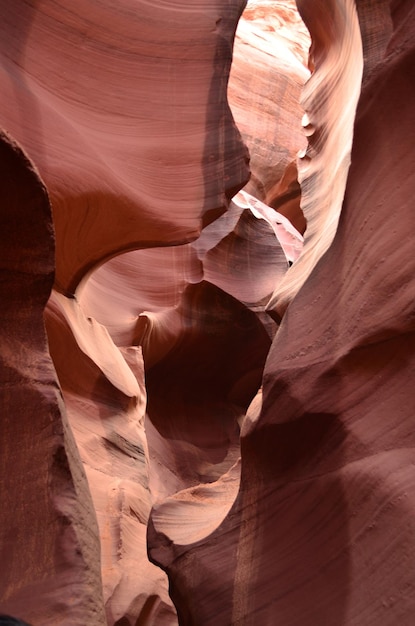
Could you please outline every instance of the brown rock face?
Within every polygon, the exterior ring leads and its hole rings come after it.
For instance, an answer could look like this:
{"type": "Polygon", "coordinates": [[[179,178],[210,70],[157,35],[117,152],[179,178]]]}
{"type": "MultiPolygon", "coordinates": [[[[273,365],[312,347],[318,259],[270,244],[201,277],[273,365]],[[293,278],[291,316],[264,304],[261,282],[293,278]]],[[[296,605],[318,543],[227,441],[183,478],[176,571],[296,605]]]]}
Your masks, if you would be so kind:
{"type": "Polygon", "coordinates": [[[241,0],[205,2],[197,0],[183,12],[183,4],[177,0],[168,3],[125,0],[114,6],[106,0],[83,2],[41,0],[22,4],[2,2],[0,8],[2,70],[0,79],[3,101],[0,122],[25,148],[36,164],[48,187],[53,209],[57,242],[56,285],[61,292],[73,294],[80,280],[94,265],[122,251],[157,245],[175,244],[196,238],[202,227],[223,212],[232,196],[248,179],[247,154],[234,123],[226,97],[226,88],[231,62],[234,31],[245,2],[241,0]]]}
{"type": "MultiPolygon", "coordinates": [[[[43,412],[22,392],[15,401],[6,396],[3,408],[9,421],[14,415],[14,401],[25,415],[22,435],[15,437],[7,420],[5,426],[3,466],[9,468],[13,440],[20,447],[16,462],[16,481],[30,475],[29,467],[39,466],[38,488],[30,482],[20,498],[38,522],[36,537],[22,540],[29,515],[20,514],[11,521],[17,492],[12,477],[5,479],[4,491],[11,494],[9,507],[5,507],[4,533],[19,526],[19,552],[4,581],[1,607],[44,625],[64,619],[73,625],[137,623],[171,624],[177,621],[168,597],[165,575],[146,560],[145,531],[151,502],[148,487],[146,440],[143,427],[145,397],[141,348],[129,341],[119,350],[104,327],[86,317],[73,294],[80,280],[98,263],[125,250],[184,242],[195,238],[207,224],[224,212],[232,196],[248,179],[247,153],[234,124],[226,97],[234,33],[244,2],[193,3],[184,14],[181,2],[153,4],[126,0],[116,6],[104,1],[57,3],[46,0],[20,5],[0,2],[2,104],[0,121],[26,149],[45,179],[51,201],[56,235],[56,264],[54,268],[50,216],[39,216],[39,228],[26,227],[38,254],[50,250],[44,283],[31,285],[34,297],[15,299],[6,283],[3,298],[11,300],[4,314],[4,332],[13,338],[9,317],[20,332],[43,340],[39,382],[36,373],[38,350],[27,341],[24,352],[1,345],[6,372],[13,359],[30,369],[29,388],[44,390],[47,380],[58,395],[43,412]],[[50,349],[59,377],[70,422],[58,403],[59,392],[46,345],[42,317],[55,271],[56,291],[48,304],[47,319],[50,349]],[[35,456],[28,458],[27,447],[38,431],[48,437],[50,428],[62,433],[49,447],[41,440],[35,456]],[[87,489],[78,451],[88,477],[92,503],[87,489]],[[32,494],[44,495],[45,502],[37,507],[32,494]],[[31,321],[23,326],[21,310],[27,311],[31,321]],[[59,452],[68,439],[75,450],[59,452]],[[48,535],[43,557],[41,538],[48,528],[48,535]],[[101,568],[95,512],[101,537],[101,568]],[[49,424],[52,409],[58,425],[49,424]],[[47,485],[56,480],[59,484],[48,492],[47,485]],[[64,541],[62,526],[72,538],[64,541]],[[66,454],[73,465],[65,470],[66,454]],[[55,490],[62,503],[54,504],[55,490]]],[[[2,234],[9,245],[5,251],[11,284],[21,276],[17,256],[26,251],[19,223],[7,224],[2,234]]],[[[4,171],[4,200],[7,206],[9,178],[15,186],[22,185],[23,201],[16,192],[8,220],[16,203],[23,216],[32,211],[33,193],[16,168],[4,171]]],[[[14,544],[6,542],[5,563],[14,544]]],[[[267,335],[261,366],[270,342],[267,335]]],[[[6,390],[13,383],[5,373],[6,390]]]]}
{"type": "Polygon", "coordinates": [[[294,260],[301,250],[302,238],[282,216],[244,193],[237,196],[226,214],[205,229],[195,244],[133,252],[114,258],[96,271],[85,285],[80,296],[80,303],[86,314],[106,325],[116,345],[137,344],[142,345],[146,370],[146,388],[148,393],[146,433],[150,448],[150,478],[153,495],[159,502],[181,490],[218,480],[239,457],[239,421],[260,385],[263,367],[274,326],[263,312],[275,282],[282,278],[288,266],[288,259],[294,260]],[[108,300],[108,293],[113,293],[112,307],[108,300]]]}
{"type": "MultiPolygon", "coordinates": [[[[162,499],[195,485],[215,482],[232,466],[239,453],[239,419],[260,384],[263,365],[270,343],[271,324],[264,316],[264,306],[293,253],[276,244],[279,236],[290,246],[290,230],[285,234],[284,218],[235,204],[226,218],[209,230],[208,224],[225,210],[232,196],[247,181],[247,154],[234,125],[226,97],[234,31],[244,3],[194,4],[187,14],[193,29],[184,28],[180,3],[168,7],[125,1],[115,9],[106,2],[58,4],[47,1],[20,6],[1,3],[2,106],[1,121],[25,147],[44,177],[52,203],[56,238],[56,268],[51,265],[47,292],[37,310],[43,334],[42,314],[55,269],[55,288],[46,312],[49,347],[58,375],[70,424],[59,414],[68,432],[62,440],[72,442],[71,469],[77,480],[68,523],[81,537],[80,557],[71,570],[67,590],[80,596],[65,618],[72,624],[141,622],[166,625],[176,623],[163,572],[148,562],[145,553],[145,535],[150,506],[148,463],[160,468],[150,476],[154,497],[162,499]],[[107,289],[104,301],[86,276],[95,265],[124,250],[155,247],[134,255],[134,283],[140,280],[141,257],[146,275],[139,300],[128,279],[123,281],[119,308],[113,306],[114,288],[105,265],[96,284],[107,289]],[[148,422],[149,456],[143,423],[146,400],[141,343],[147,366],[148,411],[156,426],[148,422]],[[195,238],[204,226],[204,235],[195,247],[179,246],[175,255],[156,246],[178,244],[195,238]],[[158,299],[147,273],[154,261],[158,299]],[[98,321],[103,315],[109,330],[89,316],[91,306],[98,321]],[[170,288],[171,297],[159,293],[162,281],[170,288]],[[250,245],[251,253],[240,261],[244,245],[250,245]],[[91,520],[89,540],[83,527],[89,516],[91,520]],[[87,489],[83,469],[87,475],[90,493],[82,498],[82,489],[87,489]],[[176,470],[172,460],[177,455],[184,459],[176,470]],[[222,272],[227,258],[233,260],[227,273],[222,272]],[[173,432],[183,442],[169,443],[173,432]],[[192,391],[188,394],[186,378],[192,378],[192,391]],[[85,284],[72,297],[81,278],[85,284]],[[179,265],[171,267],[168,260],[174,257],[179,265]],[[97,514],[101,548],[98,553],[97,514]]],[[[59,606],[53,606],[43,586],[35,592],[23,580],[18,602],[6,585],[4,608],[38,622],[56,623],[69,598],[52,560],[42,565],[63,598],[59,606]]],[[[64,565],[67,546],[39,509],[39,527],[51,528],[50,539],[64,565]]],[[[216,517],[227,513],[239,479],[238,464],[231,472],[232,495],[225,489],[216,517]]],[[[49,466],[40,475],[46,482],[55,478],[49,466]]],[[[119,257],[122,276],[128,271],[128,258],[119,257]]],[[[69,493],[72,477],[68,469],[67,486],[59,484],[59,489],[69,493]]],[[[34,241],[41,251],[44,244],[33,228],[34,241]]],[[[45,343],[45,374],[51,364],[45,343]]],[[[28,473],[18,458],[18,476],[28,473]]],[[[42,421],[33,419],[32,427],[43,429],[42,421]]],[[[16,315],[17,304],[12,300],[10,315],[16,315]]],[[[49,517],[55,514],[53,498],[49,517]]],[[[20,577],[13,571],[10,581],[20,577]]]]}
{"type": "MultiPolygon", "coordinates": [[[[414,188],[413,124],[414,82],[408,79],[415,65],[415,10],[410,2],[395,2],[390,7],[394,30],[386,50],[382,38],[379,45],[386,54],[371,50],[373,43],[363,42],[372,69],[366,76],[357,111],[351,166],[338,227],[332,243],[290,305],[275,338],[265,367],[262,409],[255,405],[242,431],[242,480],[235,504],[213,533],[199,541],[170,543],[165,533],[158,532],[157,513],[150,535],[154,546],[152,554],[168,570],[181,624],[283,624],[299,625],[412,624],[415,601],[413,568],[415,528],[412,503],[414,499],[413,384],[414,364],[414,266],[413,243],[407,229],[415,222],[411,207],[414,188]],[[382,62],[373,66],[373,57],[382,58],[382,62]],[[392,123],[398,114],[399,124],[392,123]]],[[[329,39],[337,22],[321,24],[329,47],[340,43],[329,39]]],[[[380,24],[378,7],[373,5],[374,25],[380,24]]],[[[359,17],[368,19],[370,8],[368,2],[359,17]]],[[[363,22],[362,33],[372,30],[363,22]]]]}
{"type": "Polygon", "coordinates": [[[18,615],[37,626],[396,626],[412,626],[415,607],[414,429],[413,423],[415,359],[414,260],[412,239],[414,182],[415,10],[412,0],[297,0],[312,42],[308,60],[309,38],[292,1],[256,0],[249,5],[236,36],[235,60],[227,91],[234,35],[245,1],[44,0],[15,3],[0,0],[0,122],[16,139],[0,134],[0,396],[1,400],[0,509],[0,611],[18,615]],[[247,153],[231,114],[231,107],[251,154],[252,176],[247,186],[247,153]]]}
{"type": "Polygon", "coordinates": [[[59,376],[70,424],[86,471],[94,509],[97,515],[101,548],[101,557],[103,597],[108,624],[123,624],[122,620],[134,623],[138,618],[145,619],[145,623],[170,625],[178,623],[168,595],[165,575],[148,561],[146,553],[146,526],[151,505],[148,484],[148,454],[143,422],[146,398],[141,348],[132,346],[119,351],[104,327],[86,317],[75,299],[69,299],[55,292],[47,305],[46,320],[51,354],[59,376]]]}
{"type": "Polygon", "coordinates": [[[413,7],[401,5],[402,13],[384,59],[365,84],[357,111],[352,161],[342,213],[334,242],[293,302],[271,350],[264,378],[264,406],[255,428],[246,437],[243,448],[248,483],[251,470],[257,472],[252,489],[259,504],[272,498],[276,505],[272,517],[266,511],[260,512],[251,530],[254,537],[262,537],[256,571],[246,584],[245,591],[254,602],[249,609],[260,623],[279,621],[292,624],[378,624],[411,623],[415,603],[413,570],[407,566],[414,556],[413,479],[414,334],[413,284],[414,268],[411,238],[405,234],[414,220],[412,207],[414,157],[411,146],[414,136],[412,106],[415,94],[414,85],[407,78],[415,63],[413,7]],[[268,592],[275,602],[261,607],[261,598],[268,592]],[[391,188],[394,196],[394,211],[390,209],[391,188]],[[392,125],[395,114],[399,116],[400,125],[392,125]],[[304,310],[313,312],[305,321],[304,310]]]}
{"type": "Polygon", "coordinates": [[[45,188],[32,164],[17,145],[2,133],[0,137],[0,180],[1,200],[0,223],[1,254],[0,397],[1,404],[0,475],[1,512],[0,539],[2,566],[0,576],[0,605],[2,611],[23,616],[37,624],[50,625],[58,623],[68,625],[85,623],[101,626],[104,622],[99,560],[99,543],[95,516],[80,458],[68,424],[53,365],[48,350],[42,314],[53,284],[54,238],[49,201],[45,188]],[[61,592],[66,588],[70,589],[69,595],[61,592]]]}
{"type": "Polygon", "coordinates": [[[315,2],[312,7],[307,1],[296,3],[312,37],[311,64],[314,70],[303,92],[301,101],[304,111],[302,123],[308,142],[307,148],[302,151],[298,162],[299,178],[302,190],[301,206],[307,223],[304,251],[299,261],[287,275],[285,280],[277,287],[269,304],[269,312],[279,319],[318,261],[331,244],[336,231],[342,204],[349,165],[356,106],[360,91],[363,66],[361,34],[354,0],[335,0],[328,2],[315,2]]]}

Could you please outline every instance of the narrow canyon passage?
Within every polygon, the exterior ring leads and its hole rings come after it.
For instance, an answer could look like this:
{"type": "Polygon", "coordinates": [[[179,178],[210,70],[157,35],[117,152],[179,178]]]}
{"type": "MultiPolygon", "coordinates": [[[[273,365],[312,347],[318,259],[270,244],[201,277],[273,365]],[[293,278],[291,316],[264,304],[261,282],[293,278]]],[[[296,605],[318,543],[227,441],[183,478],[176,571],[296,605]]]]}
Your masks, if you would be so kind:
{"type": "Polygon", "coordinates": [[[322,626],[412,626],[414,604],[413,426],[414,324],[413,214],[415,13],[411,0],[259,0],[165,1],[127,0],[29,0],[23,4],[0,1],[0,128],[0,148],[1,332],[0,545],[5,566],[0,577],[0,612],[18,615],[35,626],[322,626]]]}

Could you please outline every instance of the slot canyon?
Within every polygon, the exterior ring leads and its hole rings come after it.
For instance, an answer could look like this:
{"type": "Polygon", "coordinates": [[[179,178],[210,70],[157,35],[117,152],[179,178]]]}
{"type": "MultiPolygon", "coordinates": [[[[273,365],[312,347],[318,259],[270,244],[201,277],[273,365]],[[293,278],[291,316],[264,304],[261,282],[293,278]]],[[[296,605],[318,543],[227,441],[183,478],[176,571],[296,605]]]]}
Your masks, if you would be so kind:
{"type": "Polygon", "coordinates": [[[414,626],[415,610],[415,3],[409,0],[0,0],[0,612],[39,626],[414,626]]]}

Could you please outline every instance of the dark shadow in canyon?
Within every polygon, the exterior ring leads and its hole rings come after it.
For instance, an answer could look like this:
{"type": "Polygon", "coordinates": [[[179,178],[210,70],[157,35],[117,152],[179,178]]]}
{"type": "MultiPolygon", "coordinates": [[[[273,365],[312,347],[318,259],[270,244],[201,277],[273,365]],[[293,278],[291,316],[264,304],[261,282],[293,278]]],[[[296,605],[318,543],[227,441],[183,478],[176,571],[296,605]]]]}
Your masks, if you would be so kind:
{"type": "MultiPolygon", "coordinates": [[[[224,460],[231,446],[239,447],[239,429],[237,418],[244,414],[248,405],[260,386],[264,364],[270,345],[269,336],[257,316],[238,301],[220,289],[204,281],[196,285],[189,285],[184,291],[181,304],[178,309],[181,321],[181,333],[175,346],[162,360],[146,371],[146,386],[148,397],[147,413],[152,423],[169,445],[177,446],[191,444],[197,456],[197,448],[204,453],[213,465],[220,465],[224,460]]],[[[180,460],[184,475],[194,476],[192,482],[211,480],[219,476],[214,476],[209,479],[199,474],[191,455],[180,460]]]]}
{"type": "MultiPolygon", "coordinates": [[[[204,539],[189,545],[174,545],[169,538],[156,531],[150,518],[148,531],[151,559],[167,571],[170,583],[170,594],[177,609],[180,626],[247,626],[285,624],[319,626],[340,626],[347,623],[347,608],[351,575],[351,567],[348,550],[349,534],[348,525],[349,511],[340,474],[333,469],[343,467],[342,446],[347,434],[340,420],[333,414],[308,414],[290,397],[301,416],[290,423],[269,425],[259,428],[242,441],[243,468],[239,494],[229,513],[217,529],[204,539]],[[333,470],[319,473],[318,466],[329,449],[333,470]]],[[[281,393],[288,393],[282,386],[281,393]]]]}
{"type": "Polygon", "coordinates": [[[227,98],[227,89],[232,60],[233,48],[233,41],[229,41],[229,33],[235,30],[247,2],[241,0],[239,9],[230,3],[225,3],[221,9],[223,14],[216,22],[216,44],[213,63],[213,73],[209,90],[206,116],[204,153],[202,159],[202,169],[204,178],[205,204],[202,209],[203,228],[220,216],[228,208],[231,198],[249,181],[249,153],[236,126],[227,98]],[[222,29],[226,34],[222,35],[222,29]]]}
{"type": "MultiPolygon", "coordinates": [[[[347,607],[351,574],[351,566],[348,551],[349,536],[348,519],[350,514],[341,476],[338,471],[344,464],[342,446],[348,432],[335,414],[308,413],[290,396],[289,401],[301,417],[290,422],[260,426],[242,441],[242,471],[240,501],[241,512],[237,571],[234,599],[238,619],[231,623],[253,626],[258,623],[269,625],[280,623],[339,626],[347,622],[347,607]],[[329,450],[332,467],[328,471],[320,469],[329,450]]],[[[278,420],[278,400],[271,409],[278,420]]],[[[281,401],[289,389],[281,384],[281,401]]]]}

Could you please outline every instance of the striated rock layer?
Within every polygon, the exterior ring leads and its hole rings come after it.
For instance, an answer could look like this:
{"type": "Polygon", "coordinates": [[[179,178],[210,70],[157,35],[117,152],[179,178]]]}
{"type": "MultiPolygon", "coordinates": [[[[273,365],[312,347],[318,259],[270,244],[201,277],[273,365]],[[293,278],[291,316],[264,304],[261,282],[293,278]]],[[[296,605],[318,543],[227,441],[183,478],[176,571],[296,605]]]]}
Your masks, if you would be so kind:
{"type": "Polygon", "coordinates": [[[243,445],[247,490],[258,503],[274,501],[272,516],[258,507],[258,515],[251,528],[252,536],[261,537],[255,571],[240,586],[254,601],[248,610],[262,623],[277,621],[293,624],[412,624],[415,601],[413,568],[415,525],[413,510],[414,496],[413,377],[415,369],[414,352],[414,260],[408,229],[414,222],[411,199],[414,191],[413,119],[414,85],[408,78],[415,65],[415,11],[410,3],[393,4],[394,33],[382,63],[375,68],[365,85],[358,105],[351,165],[343,208],[335,240],[292,304],[270,353],[264,377],[264,405],[254,430],[247,434],[243,445]],[[267,592],[272,600],[263,605],[262,599],[267,592]],[[394,208],[389,204],[392,191],[394,208]]]}
{"type": "Polygon", "coordinates": [[[143,0],[122,0],[115,5],[106,0],[76,1],[32,0],[24,3],[1,1],[0,6],[0,83],[2,94],[0,122],[24,147],[37,166],[48,188],[52,204],[57,241],[56,286],[62,293],[73,294],[80,280],[96,264],[122,251],[157,245],[174,245],[196,238],[202,227],[224,212],[231,197],[248,180],[247,153],[232,118],[226,95],[234,33],[246,0],[204,2],[199,0],[184,8],[181,1],[147,3],[143,0]]]}
{"type": "MultiPolygon", "coordinates": [[[[413,394],[414,358],[414,259],[410,228],[414,221],[412,202],[414,190],[413,116],[414,84],[410,79],[415,65],[415,9],[410,1],[390,3],[393,33],[385,50],[384,38],[379,42],[385,54],[373,53],[373,43],[362,43],[371,68],[367,73],[357,109],[353,148],[345,196],[335,237],[288,308],[273,344],[265,367],[262,404],[260,396],[253,403],[242,428],[242,474],[238,495],[232,508],[210,535],[172,539],[168,527],[161,526],[157,509],[149,528],[150,555],[168,571],[180,623],[187,626],[277,624],[303,625],[412,624],[415,605],[415,580],[412,565],[415,556],[413,394]]],[[[362,32],[385,32],[378,5],[372,4],[374,19],[371,27],[362,25],[362,32]]],[[[358,17],[369,20],[371,3],[366,3],[358,17]]],[[[338,41],[330,41],[330,23],[324,24],[328,45],[338,45],[338,41]]]]}
{"type": "Polygon", "coordinates": [[[119,350],[112,341],[106,329],[91,318],[87,318],[77,301],[54,292],[48,304],[46,318],[50,351],[57,370],[70,423],[87,476],[94,509],[97,515],[101,548],[101,569],[104,605],[108,624],[135,623],[137,619],[144,619],[146,624],[174,625],[177,620],[168,595],[165,577],[160,570],[148,562],[146,551],[146,527],[151,504],[148,481],[148,454],[143,422],[146,398],[141,348],[133,346],[119,350]]]}
{"type": "MultiPolygon", "coordinates": [[[[35,547],[23,540],[2,592],[1,607],[40,623],[56,623],[62,611],[71,625],[150,623],[159,625],[177,622],[168,596],[165,575],[147,561],[145,550],[146,523],[150,507],[147,466],[148,457],[143,424],[145,399],[141,348],[131,340],[116,346],[105,328],[85,315],[75,292],[81,280],[98,264],[122,251],[183,243],[196,238],[202,229],[226,210],[232,196],[248,180],[247,153],[232,118],[226,95],[234,33],[245,1],[205,3],[201,0],[184,9],[182,2],[152,3],[124,0],[116,5],[103,0],[76,2],[42,0],[22,3],[0,2],[0,81],[2,92],[0,123],[18,140],[36,164],[46,184],[51,201],[56,235],[56,268],[53,264],[52,233],[45,243],[35,228],[14,223],[1,235],[20,244],[10,256],[10,266],[19,269],[18,254],[26,254],[24,239],[19,239],[19,231],[32,234],[37,251],[49,250],[46,286],[33,284],[33,293],[43,300],[38,304],[28,298],[22,310],[37,315],[27,326],[27,335],[43,339],[43,367],[38,381],[34,365],[29,384],[42,395],[42,376],[58,389],[46,345],[42,315],[55,272],[55,292],[49,302],[47,316],[50,349],[58,374],[69,419],[68,434],[60,436],[61,446],[68,440],[80,454],[89,480],[92,503],[78,455],[65,475],[65,455],[62,451],[63,476],[56,490],[63,501],[62,525],[80,534],[81,547],[73,540],[76,557],[72,569],[66,564],[72,545],[61,540],[60,517],[47,502],[37,508],[32,493],[44,494],[49,480],[54,480],[53,451],[39,443],[39,488],[33,487],[26,510],[39,519],[35,547]],[[39,542],[48,528],[47,558],[39,557],[38,576],[54,583],[33,589],[26,581],[36,579],[31,562],[43,553],[39,542]],[[100,564],[96,511],[101,539],[102,572],[100,564]],[[30,565],[23,570],[28,545],[30,549],[30,565]],[[76,475],[76,494],[72,485],[71,471],[76,475]],[[87,520],[90,537],[82,535],[87,520]],[[60,603],[55,602],[54,592],[61,594],[60,603]]],[[[15,457],[17,481],[37,464],[37,455],[28,463],[28,446],[35,432],[50,433],[42,421],[50,414],[24,408],[31,402],[24,393],[17,400],[25,419],[19,427],[27,438],[15,457]]],[[[3,530],[11,533],[16,488],[11,477],[3,487],[13,493],[3,530]]],[[[5,285],[4,300],[10,299],[10,317],[19,327],[21,300],[15,301],[5,285]]],[[[11,347],[14,359],[32,363],[37,351],[28,344],[23,352],[11,347]]],[[[12,420],[14,403],[7,397],[2,408],[12,420]]],[[[19,171],[10,170],[12,184],[24,186],[19,171]]],[[[51,401],[59,428],[66,415],[51,401]]],[[[32,210],[27,199],[18,206],[23,216],[32,210]]],[[[11,431],[2,441],[9,451],[14,436],[11,431]]],[[[9,172],[5,170],[4,197],[7,205],[9,172]]],[[[6,364],[11,360],[6,344],[0,348],[6,364]]],[[[11,465],[10,450],[2,459],[5,471],[11,465]]],[[[4,332],[14,336],[5,312],[4,332]]],[[[23,511],[15,522],[24,533],[23,511]]],[[[38,226],[51,229],[49,215],[38,226]]],[[[7,564],[13,544],[8,541],[5,556],[7,564]]]]}
{"type": "Polygon", "coordinates": [[[246,188],[248,192],[269,203],[269,191],[279,183],[287,167],[296,157],[298,151],[306,147],[306,140],[301,128],[302,109],[300,103],[301,91],[309,75],[307,61],[310,37],[296,9],[294,0],[264,0],[248,4],[239,22],[235,40],[233,63],[229,81],[228,98],[236,122],[244,140],[249,148],[251,176],[246,188]]]}
{"type": "Polygon", "coordinates": [[[227,213],[205,229],[197,241],[189,245],[131,252],[111,260],[96,271],[84,286],[80,295],[80,304],[85,313],[106,326],[117,346],[142,345],[146,371],[146,387],[148,394],[148,419],[146,429],[152,460],[150,476],[153,496],[158,501],[183,489],[217,479],[226,472],[239,456],[239,421],[261,382],[262,370],[275,326],[264,313],[265,305],[274,286],[301,252],[302,238],[286,219],[243,191],[232,202],[227,213]]]}
{"type": "Polygon", "coordinates": [[[283,624],[297,626],[412,625],[415,602],[413,484],[414,264],[410,237],[414,188],[413,123],[415,47],[415,11],[411,0],[297,2],[311,35],[310,76],[303,95],[305,137],[300,133],[298,96],[306,77],[307,35],[291,2],[257,1],[250,5],[239,30],[229,98],[251,152],[253,176],[247,188],[247,154],[234,123],[226,94],[235,30],[244,0],[179,2],[47,0],[13,3],[0,0],[1,123],[14,135],[37,165],[46,185],[22,150],[4,134],[0,138],[1,264],[1,539],[0,610],[20,615],[37,626],[60,624],[75,626],[247,626],[283,624]],[[307,144],[297,167],[294,154],[307,144]],[[56,230],[55,245],[49,196],[56,230]]]}
{"type": "Polygon", "coordinates": [[[42,314],[53,284],[54,240],[50,206],[46,190],[31,162],[14,142],[2,133],[0,137],[0,235],[1,245],[0,278],[1,321],[0,330],[0,404],[1,408],[0,465],[0,545],[2,566],[0,573],[0,611],[21,616],[42,626],[85,624],[101,626],[105,620],[102,597],[98,532],[95,515],[81,461],[67,419],[54,368],[48,350],[42,314]]]}
{"type": "Polygon", "coordinates": [[[301,101],[304,111],[302,123],[309,144],[300,154],[298,165],[302,193],[301,205],[307,224],[304,250],[298,263],[291,269],[284,282],[277,287],[267,308],[277,319],[281,317],[289,303],[297,293],[320,258],[329,247],[335,234],[341,209],[349,165],[356,105],[360,92],[363,67],[362,44],[357,12],[354,0],[317,1],[312,4],[298,0],[298,7],[312,37],[312,44],[310,52],[310,62],[313,72],[304,89],[301,101]]]}

